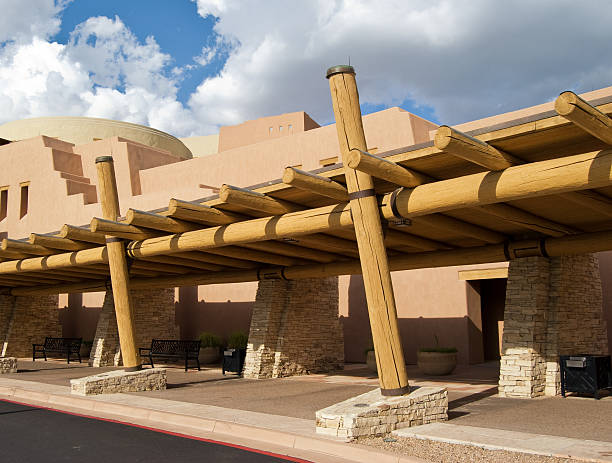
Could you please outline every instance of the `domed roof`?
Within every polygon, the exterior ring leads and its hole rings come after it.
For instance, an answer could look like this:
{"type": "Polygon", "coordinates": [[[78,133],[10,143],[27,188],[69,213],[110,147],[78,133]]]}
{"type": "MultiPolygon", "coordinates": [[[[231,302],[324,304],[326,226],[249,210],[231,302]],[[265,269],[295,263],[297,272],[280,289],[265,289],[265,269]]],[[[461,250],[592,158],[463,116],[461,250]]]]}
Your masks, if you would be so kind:
{"type": "Polygon", "coordinates": [[[89,143],[93,141],[119,136],[145,145],[169,151],[176,156],[182,159],[192,159],[192,153],[179,139],[162,131],[141,125],[132,123],[98,118],[63,116],[57,117],[45,117],[17,120],[0,125],[0,138],[16,141],[43,135],[60,139],[77,145],[89,143]]]}

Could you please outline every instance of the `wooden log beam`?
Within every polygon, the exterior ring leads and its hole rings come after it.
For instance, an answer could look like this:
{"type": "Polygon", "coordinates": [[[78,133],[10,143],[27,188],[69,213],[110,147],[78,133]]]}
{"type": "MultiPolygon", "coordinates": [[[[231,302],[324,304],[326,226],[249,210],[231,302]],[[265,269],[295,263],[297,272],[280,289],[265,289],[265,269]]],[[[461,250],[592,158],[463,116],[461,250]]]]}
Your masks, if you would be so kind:
{"type": "Polygon", "coordinates": [[[220,189],[219,194],[219,198],[226,203],[236,205],[263,212],[270,215],[280,215],[301,210],[304,207],[289,202],[273,198],[264,194],[250,190],[229,185],[223,185],[220,189]]]}
{"type": "Polygon", "coordinates": [[[170,255],[184,259],[213,264],[225,267],[233,267],[237,268],[250,269],[258,267],[256,263],[247,260],[239,259],[218,255],[214,255],[209,253],[195,252],[185,252],[173,254],[170,255]]]}
{"type": "Polygon", "coordinates": [[[7,260],[18,260],[28,258],[32,255],[12,250],[1,250],[0,248],[0,259],[7,260]]]}
{"type": "MultiPolygon", "coordinates": [[[[612,230],[603,232],[585,233],[560,237],[553,237],[540,240],[528,240],[484,246],[398,255],[389,259],[390,270],[395,271],[502,262],[512,259],[545,254],[552,257],[608,251],[612,250],[612,230]]],[[[159,288],[256,281],[264,275],[281,277],[281,269],[275,267],[258,270],[241,270],[221,272],[213,272],[149,278],[136,278],[131,281],[133,289],[159,288]]],[[[322,278],[331,276],[357,274],[361,273],[361,265],[358,259],[349,261],[289,267],[282,270],[282,275],[288,279],[322,278]]],[[[95,292],[105,290],[105,279],[95,282],[85,282],[73,284],[50,285],[43,287],[38,285],[10,290],[12,295],[37,295],[82,292],[95,292]]]]}
{"type": "Polygon", "coordinates": [[[387,247],[396,249],[400,249],[407,246],[426,251],[441,249],[450,249],[451,247],[443,243],[432,240],[407,233],[390,229],[386,229],[384,236],[384,242],[387,247]]]}
{"type": "Polygon", "coordinates": [[[91,230],[87,228],[81,227],[65,224],[61,229],[58,235],[61,238],[66,238],[71,240],[97,244],[105,244],[105,238],[104,234],[91,232],[91,230]]]}
{"type": "Polygon", "coordinates": [[[602,214],[608,217],[612,217],[612,200],[609,198],[595,191],[585,190],[587,191],[570,192],[559,195],[561,197],[578,205],[585,207],[602,214]]]}
{"type": "Polygon", "coordinates": [[[127,248],[131,256],[135,258],[189,251],[202,251],[213,252],[213,248],[230,245],[238,245],[250,242],[272,240],[287,237],[293,237],[326,231],[352,227],[352,221],[349,207],[346,203],[301,211],[287,214],[277,217],[268,217],[250,220],[226,225],[187,232],[181,234],[147,239],[130,243],[127,248]]]}
{"type": "Polygon", "coordinates": [[[273,241],[267,241],[263,242],[258,242],[243,244],[242,247],[278,254],[290,257],[294,257],[300,259],[304,259],[322,263],[327,262],[331,262],[342,258],[341,256],[335,255],[317,250],[281,242],[273,241]]]}
{"type": "Polygon", "coordinates": [[[54,249],[66,251],[76,251],[93,247],[93,244],[55,236],[32,233],[29,238],[29,243],[33,245],[42,246],[50,249],[54,249]]]}
{"type": "Polygon", "coordinates": [[[126,223],[133,226],[140,227],[172,233],[179,233],[202,228],[194,224],[157,214],[133,209],[129,209],[126,215],[126,223]]]}
{"type": "Polygon", "coordinates": [[[287,167],[284,171],[282,178],[282,182],[288,185],[317,194],[321,196],[329,197],[341,201],[348,201],[348,193],[345,186],[328,178],[298,169],[294,167],[287,167]]]}
{"type": "Polygon", "coordinates": [[[165,264],[172,266],[179,267],[177,273],[185,273],[193,270],[184,270],[184,268],[191,269],[195,269],[211,271],[231,270],[226,267],[218,265],[196,261],[179,257],[177,254],[168,256],[158,256],[149,258],[146,260],[141,260],[137,262],[153,262],[165,264]]]}
{"type": "Polygon", "coordinates": [[[549,236],[562,236],[568,234],[573,234],[579,231],[572,227],[548,220],[525,211],[503,203],[480,206],[478,209],[485,213],[515,224],[525,228],[533,230],[549,236]]]}
{"type": "Polygon", "coordinates": [[[151,257],[146,260],[133,261],[130,268],[149,270],[161,274],[185,274],[191,271],[189,268],[175,265],[176,260],[168,256],[154,256],[156,257],[151,257]]]}
{"type": "Polygon", "coordinates": [[[284,256],[267,252],[263,252],[255,249],[251,249],[240,247],[232,246],[230,247],[224,247],[209,249],[208,252],[231,258],[251,260],[250,261],[271,265],[286,266],[298,265],[307,262],[301,259],[291,258],[284,256]]]}
{"type": "Polygon", "coordinates": [[[586,189],[601,188],[612,184],[612,174],[609,166],[612,164],[612,149],[570,156],[511,167],[501,172],[484,172],[422,185],[411,190],[405,189],[396,194],[390,193],[383,198],[382,212],[385,218],[390,219],[397,216],[411,218],[456,209],[473,207],[528,198],[553,195],[586,189]]]}
{"type": "Polygon", "coordinates": [[[104,233],[109,236],[129,240],[140,240],[160,236],[161,233],[148,229],[146,229],[125,223],[94,217],[91,222],[90,226],[92,233],[104,233]]]}
{"type": "Polygon", "coordinates": [[[330,252],[351,257],[358,257],[359,255],[356,242],[351,240],[325,234],[319,232],[318,234],[304,235],[297,238],[289,237],[286,239],[295,239],[300,246],[313,248],[314,249],[321,249],[330,252]]]}
{"type": "Polygon", "coordinates": [[[378,369],[381,391],[382,395],[402,395],[410,391],[399,332],[393,289],[383,237],[379,211],[372,177],[366,173],[354,170],[347,166],[349,154],[354,150],[367,151],[367,147],[362,122],[354,69],[349,66],[336,66],[328,70],[327,77],[329,81],[341,155],[345,166],[345,175],[359,251],[371,327],[378,369]]]}
{"type": "Polygon", "coordinates": [[[480,165],[490,170],[502,170],[514,165],[522,164],[523,161],[484,142],[450,127],[443,125],[437,131],[434,140],[435,147],[442,151],[467,160],[480,165]]]}
{"type": "MultiPolygon", "coordinates": [[[[353,150],[351,156],[350,167],[404,187],[414,187],[424,183],[429,183],[437,181],[425,175],[415,173],[397,164],[373,155],[353,150]]],[[[487,206],[482,206],[480,210],[526,228],[554,236],[557,230],[562,230],[566,227],[509,205],[499,205],[499,207],[487,206]],[[499,214],[503,210],[505,216],[499,214]]],[[[437,218],[436,214],[430,217],[429,224],[438,228],[447,229],[460,234],[478,239],[487,243],[494,243],[501,242],[507,239],[503,235],[466,222],[448,217],[437,218]]]]}
{"type": "MultiPolygon", "coordinates": [[[[511,166],[523,165],[523,161],[488,144],[475,138],[460,132],[447,126],[441,126],[438,130],[436,134],[434,143],[438,149],[482,166],[493,171],[498,171],[511,166]]],[[[612,204],[604,204],[605,200],[592,197],[593,194],[598,195],[595,191],[590,196],[582,192],[566,192],[563,196],[563,198],[580,205],[609,216],[612,216],[612,204]]],[[[540,224],[545,228],[546,224],[540,224]]]]}
{"type": "Polygon", "coordinates": [[[5,238],[0,242],[0,249],[3,251],[10,251],[27,255],[49,255],[57,253],[58,251],[53,250],[40,246],[31,244],[25,241],[21,241],[5,238]]]}
{"type": "Polygon", "coordinates": [[[26,258],[21,260],[16,260],[0,262],[0,274],[15,274],[23,272],[31,272],[44,271],[68,267],[95,264],[102,264],[108,262],[106,247],[98,247],[80,251],[58,254],[47,256],[26,258]]]}
{"type": "Polygon", "coordinates": [[[176,219],[205,224],[210,225],[223,225],[240,221],[246,219],[242,216],[197,203],[174,199],[170,199],[168,210],[168,216],[172,217],[176,219]]]}
{"type": "Polygon", "coordinates": [[[567,91],[560,94],[555,103],[555,109],[558,114],[572,122],[584,130],[605,143],[612,145],[612,119],[594,107],[571,91],[567,91]]]}
{"type": "MultiPolygon", "coordinates": [[[[106,244],[117,324],[123,363],[126,370],[136,370],[141,368],[141,363],[136,345],[129,275],[124,243],[110,234],[106,240],[106,244]]],[[[113,160],[111,156],[103,156],[95,159],[98,178],[98,185],[103,216],[108,221],[116,221],[120,214],[119,203],[113,160]]],[[[92,232],[96,232],[96,228],[92,226],[92,232]]]]}
{"type": "Polygon", "coordinates": [[[443,214],[433,214],[418,217],[415,221],[432,227],[470,237],[477,239],[486,243],[499,243],[504,241],[508,238],[504,234],[487,229],[443,214]]]}
{"type": "Polygon", "coordinates": [[[405,168],[395,163],[371,154],[353,148],[348,155],[347,162],[348,167],[368,174],[374,177],[382,179],[401,186],[412,187],[431,181],[431,178],[411,169],[405,168]]]}

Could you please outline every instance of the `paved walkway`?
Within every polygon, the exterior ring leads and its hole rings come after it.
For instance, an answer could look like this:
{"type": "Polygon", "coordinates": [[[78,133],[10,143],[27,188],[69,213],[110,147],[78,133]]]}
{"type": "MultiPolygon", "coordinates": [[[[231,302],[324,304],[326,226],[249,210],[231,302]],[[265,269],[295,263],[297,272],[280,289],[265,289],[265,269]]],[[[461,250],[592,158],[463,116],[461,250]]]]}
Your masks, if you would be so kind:
{"type": "MultiPolygon", "coordinates": [[[[345,442],[317,435],[314,430],[314,411],[371,389],[377,386],[377,379],[361,365],[348,365],[344,372],[328,375],[314,375],[281,379],[252,381],[228,375],[224,378],[216,368],[185,372],[178,368],[168,368],[168,389],[164,391],[108,395],[83,398],[69,395],[69,380],[110,369],[93,369],[83,365],[69,365],[59,362],[33,362],[19,361],[20,373],[0,376],[0,396],[15,401],[75,411],[91,415],[108,417],[207,438],[255,442],[262,449],[308,459],[303,455],[315,453],[318,461],[409,462],[415,459],[382,453],[377,449],[358,445],[347,446],[345,442]]],[[[561,439],[577,439],[601,442],[588,444],[600,453],[611,446],[606,442],[612,442],[612,396],[598,401],[586,398],[553,398],[530,400],[504,399],[496,396],[497,369],[495,363],[457,369],[455,374],[441,379],[422,377],[415,368],[408,368],[413,385],[445,385],[449,391],[450,422],[441,426],[453,426],[471,437],[464,439],[475,445],[489,445],[478,429],[487,428],[489,434],[505,439],[505,432],[524,433],[520,440],[544,445],[541,454],[549,454],[541,434],[561,439]]],[[[600,455],[595,461],[612,461],[609,455],[600,455]]],[[[582,455],[592,459],[593,452],[582,455]]]]}

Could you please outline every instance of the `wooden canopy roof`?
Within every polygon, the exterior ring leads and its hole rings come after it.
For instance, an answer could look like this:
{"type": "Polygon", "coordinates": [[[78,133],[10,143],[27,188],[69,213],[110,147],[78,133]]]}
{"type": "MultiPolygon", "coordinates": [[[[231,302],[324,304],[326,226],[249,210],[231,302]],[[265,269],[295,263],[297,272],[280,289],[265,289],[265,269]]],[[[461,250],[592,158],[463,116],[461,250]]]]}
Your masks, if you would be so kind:
{"type": "MultiPolygon", "coordinates": [[[[525,256],[554,256],[612,249],[612,151],[607,151],[612,141],[612,98],[587,103],[569,91],[560,95],[553,111],[464,134],[444,125],[439,128],[434,141],[374,155],[352,150],[347,166],[373,175],[385,232],[385,242],[392,270],[497,262],[525,256]]],[[[217,196],[189,202],[171,198],[167,208],[146,212],[129,209],[124,219],[116,222],[94,217],[89,227],[64,226],[58,233],[32,234],[28,240],[3,239],[0,249],[0,285],[13,295],[26,295],[100,291],[107,288],[109,271],[104,236],[126,239],[132,289],[248,281],[269,278],[289,279],[360,273],[360,264],[344,178],[344,165],[338,164],[310,172],[287,168],[279,179],[245,189],[224,185],[217,196]]]]}

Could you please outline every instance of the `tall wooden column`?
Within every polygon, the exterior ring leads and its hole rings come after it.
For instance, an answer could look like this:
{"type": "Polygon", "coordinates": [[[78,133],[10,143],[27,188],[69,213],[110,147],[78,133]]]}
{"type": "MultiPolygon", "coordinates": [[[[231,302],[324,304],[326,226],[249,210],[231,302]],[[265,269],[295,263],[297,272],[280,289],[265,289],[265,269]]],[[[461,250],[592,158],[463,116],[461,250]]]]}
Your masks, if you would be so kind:
{"type": "Polygon", "coordinates": [[[365,173],[347,167],[347,158],[352,149],[367,151],[365,136],[363,129],[354,69],[350,66],[335,66],[327,70],[341,154],[345,168],[345,174],[351,209],[360,257],[381,390],[383,395],[401,395],[409,392],[409,387],[404,358],[400,340],[394,296],[386,251],[383,242],[383,232],[372,177],[365,173]]]}
{"type": "MultiPolygon", "coordinates": [[[[136,345],[135,339],[133,309],[130,291],[130,284],[124,242],[116,237],[107,236],[106,242],[115,310],[123,364],[127,372],[140,369],[141,365],[136,345]]],[[[98,177],[98,184],[103,218],[115,221],[120,214],[118,193],[112,156],[102,156],[95,159],[98,177]]]]}

